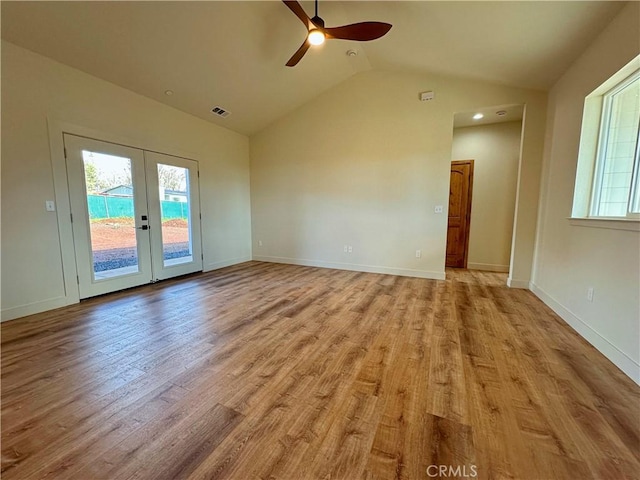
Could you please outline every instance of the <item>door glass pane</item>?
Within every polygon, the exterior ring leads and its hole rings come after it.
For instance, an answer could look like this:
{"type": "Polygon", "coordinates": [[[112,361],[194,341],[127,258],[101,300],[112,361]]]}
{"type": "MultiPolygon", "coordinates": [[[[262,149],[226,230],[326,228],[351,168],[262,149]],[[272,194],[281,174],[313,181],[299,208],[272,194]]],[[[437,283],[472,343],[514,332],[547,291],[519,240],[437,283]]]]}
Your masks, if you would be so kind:
{"type": "Polygon", "coordinates": [[[137,242],[135,225],[134,188],[132,182],[132,168],[130,159],[106,154],[83,150],[83,159],[92,252],[94,281],[139,272],[137,242]]]}
{"type": "Polygon", "coordinates": [[[185,263],[193,262],[193,256],[190,221],[189,169],[158,163],[159,194],[161,210],[163,256],[164,267],[185,263]]]}

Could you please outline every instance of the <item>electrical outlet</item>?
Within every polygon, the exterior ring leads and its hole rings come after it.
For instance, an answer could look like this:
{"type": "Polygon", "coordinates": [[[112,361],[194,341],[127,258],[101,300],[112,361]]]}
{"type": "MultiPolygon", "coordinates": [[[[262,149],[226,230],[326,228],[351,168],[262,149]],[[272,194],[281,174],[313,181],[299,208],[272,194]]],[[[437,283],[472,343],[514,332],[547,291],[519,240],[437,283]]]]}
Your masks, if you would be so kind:
{"type": "Polygon", "coordinates": [[[352,253],[353,249],[353,248],[350,244],[348,247],[348,253],[352,253]]]}
{"type": "Polygon", "coordinates": [[[440,214],[443,213],[443,206],[441,205],[436,205],[434,209],[434,211],[436,214],[440,214]]]}
{"type": "Polygon", "coordinates": [[[263,246],[263,243],[260,239],[258,242],[258,246],[261,246],[259,247],[263,246]]]}
{"type": "Polygon", "coordinates": [[[421,250],[416,250],[415,254],[416,258],[421,258],[421,250]]]}
{"type": "Polygon", "coordinates": [[[589,287],[587,290],[587,299],[589,302],[593,302],[594,290],[594,288],[593,287],[589,287]]]}

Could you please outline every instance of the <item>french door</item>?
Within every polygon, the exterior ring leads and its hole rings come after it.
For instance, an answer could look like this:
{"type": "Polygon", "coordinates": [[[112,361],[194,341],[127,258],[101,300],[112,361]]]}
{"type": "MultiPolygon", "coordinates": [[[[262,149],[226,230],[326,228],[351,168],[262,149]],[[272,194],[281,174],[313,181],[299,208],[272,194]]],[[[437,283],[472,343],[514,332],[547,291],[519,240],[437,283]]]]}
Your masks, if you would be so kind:
{"type": "Polygon", "coordinates": [[[64,140],[80,298],[86,298],[202,270],[202,256],[197,162],[181,158],[66,134],[64,140]]]}

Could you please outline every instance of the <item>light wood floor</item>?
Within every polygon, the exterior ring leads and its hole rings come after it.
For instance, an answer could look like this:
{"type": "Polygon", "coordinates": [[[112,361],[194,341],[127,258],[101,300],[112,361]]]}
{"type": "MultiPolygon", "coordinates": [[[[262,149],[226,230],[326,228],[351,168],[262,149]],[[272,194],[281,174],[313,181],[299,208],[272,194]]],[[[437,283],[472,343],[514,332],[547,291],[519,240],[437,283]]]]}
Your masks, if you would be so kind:
{"type": "Polygon", "coordinates": [[[640,389],[568,327],[528,291],[507,289],[501,274],[449,270],[447,282],[253,262],[222,270],[119,293],[2,325],[2,479],[172,479],[176,478],[285,479],[427,479],[436,472],[430,465],[450,466],[468,477],[532,479],[638,478],[640,474],[640,389]]]}

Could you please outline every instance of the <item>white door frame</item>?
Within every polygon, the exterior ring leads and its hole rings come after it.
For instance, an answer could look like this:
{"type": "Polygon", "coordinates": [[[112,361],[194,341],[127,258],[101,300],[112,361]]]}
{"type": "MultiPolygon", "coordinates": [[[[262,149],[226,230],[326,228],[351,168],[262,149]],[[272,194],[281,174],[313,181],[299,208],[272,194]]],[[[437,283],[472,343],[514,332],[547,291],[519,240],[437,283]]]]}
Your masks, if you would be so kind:
{"type": "Polygon", "coordinates": [[[201,237],[198,173],[198,163],[192,160],[156,152],[144,151],[147,185],[148,209],[151,240],[153,281],[157,281],[203,270],[203,261],[201,237]],[[161,208],[161,202],[158,197],[159,191],[159,184],[157,170],[157,164],[167,164],[187,169],[189,173],[189,183],[188,188],[190,209],[188,222],[191,236],[191,243],[192,261],[187,263],[180,263],[170,266],[165,266],[162,237],[161,208]]]}
{"type": "Polygon", "coordinates": [[[142,150],[102,141],[65,134],[64,141],[66,150],[67,170],[71,206],[74,216],[72,224],[76,257],[78,265],[77,274],[80,297],[86,298],[146,284],[152,282],[151,245],[149,231],[142,229],[142,225],[148,223],[140,221],[141,216],[148,216],[147,203],[147,188],[144,153],[142,150]],[[103,279],[96,278],[94,264],[88,205],[83,156],[82,152],[84,149],[130,159],[132,184],[134,188],[132,200],[134,207],[134,226],[125,228],[135,228],[137,267],[138,271],[103,279]]]}
{"type": "Polygon", "coordinates": [[[64,297],[54,299],[39,311],[52,309],[79,303],[80,298],[76,275],[77,269],[75,254],[66,166],[63,138],[64,133],[103,141],[155,152],[161,152],[175,156],[198,161],[200,156],[192,152],[181,150],[156,140],[149,142],[110,132],[73,123],[55,116],[47,116],[47,123],[49,138],[49,147],[53,177],[57,222],[60,242],[64,291],[64,297]]]}

